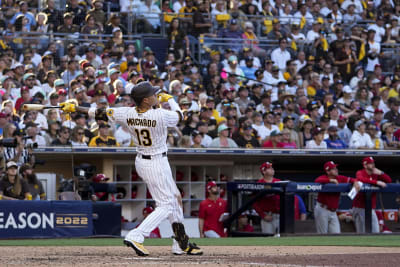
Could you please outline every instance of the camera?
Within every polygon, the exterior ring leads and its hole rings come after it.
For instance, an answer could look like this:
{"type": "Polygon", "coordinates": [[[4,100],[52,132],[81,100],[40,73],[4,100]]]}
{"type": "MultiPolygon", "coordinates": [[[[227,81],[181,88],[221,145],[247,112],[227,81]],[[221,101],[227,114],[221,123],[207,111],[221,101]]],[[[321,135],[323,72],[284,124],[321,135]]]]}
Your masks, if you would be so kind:
{"type": "Polygon", "coordinates": [[[2,138],[4,139],[0,139],[0,146],[5,147],[13,147],[13,148],[17,147],[18,144],[17,139],[13,138],[2,138]]]}
{"type": "Polygon", "coordinates": [[[25,147],[25,149],[34,149],[38,148],[38,144],[36,142],[34,143],[26,144],[25,147]]]}

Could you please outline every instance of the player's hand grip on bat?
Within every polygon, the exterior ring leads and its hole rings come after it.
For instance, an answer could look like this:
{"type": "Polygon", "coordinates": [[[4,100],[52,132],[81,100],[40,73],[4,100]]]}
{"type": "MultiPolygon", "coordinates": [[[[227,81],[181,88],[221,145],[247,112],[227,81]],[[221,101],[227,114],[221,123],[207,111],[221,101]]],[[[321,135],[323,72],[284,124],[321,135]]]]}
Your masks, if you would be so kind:
{"type": "Polygon", "coordinates": [[[66,101],[68,102],[63,102],[59,104],[63,112],[69,113],[76,112],[76,105],[73,103],[66,101]]]}
{"type": "Polygon", "coordinates": [[[165,93],[161,93],[157,95],[157,97],[160,103],[167,102],[168,102],[169,99],[173,98],[173,96],[165,93]]]}

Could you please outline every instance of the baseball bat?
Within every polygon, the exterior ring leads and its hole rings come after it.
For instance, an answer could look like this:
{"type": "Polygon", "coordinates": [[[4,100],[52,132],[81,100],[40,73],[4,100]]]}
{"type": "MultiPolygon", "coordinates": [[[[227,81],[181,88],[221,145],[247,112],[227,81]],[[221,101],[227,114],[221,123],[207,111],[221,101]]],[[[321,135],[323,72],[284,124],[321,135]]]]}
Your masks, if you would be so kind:
{"type": "Polygon", "coordinates": [[[46,106],[39,104],[23,104],[22,109],[24,111],[35,111],[33,110],[39,111],[45,109],[62,108],[59,106],[46,106]]]}

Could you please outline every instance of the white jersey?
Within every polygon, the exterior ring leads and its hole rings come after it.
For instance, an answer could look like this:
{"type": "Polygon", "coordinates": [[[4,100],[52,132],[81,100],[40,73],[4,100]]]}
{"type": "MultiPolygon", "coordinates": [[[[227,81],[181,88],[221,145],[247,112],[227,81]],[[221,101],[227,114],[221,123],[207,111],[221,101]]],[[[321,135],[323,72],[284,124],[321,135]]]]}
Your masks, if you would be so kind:
{"type": "Polygon", "coordinates": [[[126,126],[131,134],[133,138],[134,143],[137,148],[138,153],[145,155],[151,155],[162,154],[168,150],[166,142],[167,138],[167,127],[172,127],[176,126],[180,118],[179,114],[175,111],[171,111],[159,108],[157,109],[151,109],[140,114],[135,107],[120,107],[118,108],[111,108],[107,109],[107,114],[110,121],[126,126]]]}

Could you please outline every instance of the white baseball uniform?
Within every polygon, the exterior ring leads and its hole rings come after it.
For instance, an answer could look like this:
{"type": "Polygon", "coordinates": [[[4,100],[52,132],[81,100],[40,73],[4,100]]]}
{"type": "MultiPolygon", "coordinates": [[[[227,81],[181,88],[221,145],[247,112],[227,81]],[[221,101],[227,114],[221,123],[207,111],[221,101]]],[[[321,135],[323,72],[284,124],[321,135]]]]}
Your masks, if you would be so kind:
{"type": "MultiPolygon", "coordinates": [[[[146,112],[139,113],[136,108],[129,107],[111,108],[107,109],[107,114],[110,121],[127,126],[137,148],[137,154],[135,162],[136,171],[139,175],[146,183],[148,189],[156,203],[156,209],[142,222],[138,228],[132,230],[127,234],[126,239],[140,243],[144,243],[144,238],[148,236],[164,219],[168,218],[171,223],[176,222],[183,222],[183,211],[180,193],[173,178],[170,166],[166,155],[167,149],[166,141],[167,139],[167,127],[175,127],[179,121],[180,117],[178,112],[180,112],[179,107],[173,99],[169,100],[171,108],[177,107],[177,111],[171,111],[159,108],[147,110],[146,112]]],[[[181,252],[178,243],[173,238],[173,252],[181,252]]],[[[94,110],[90,109],[88,114],[94,116],[94,110]]]]}

